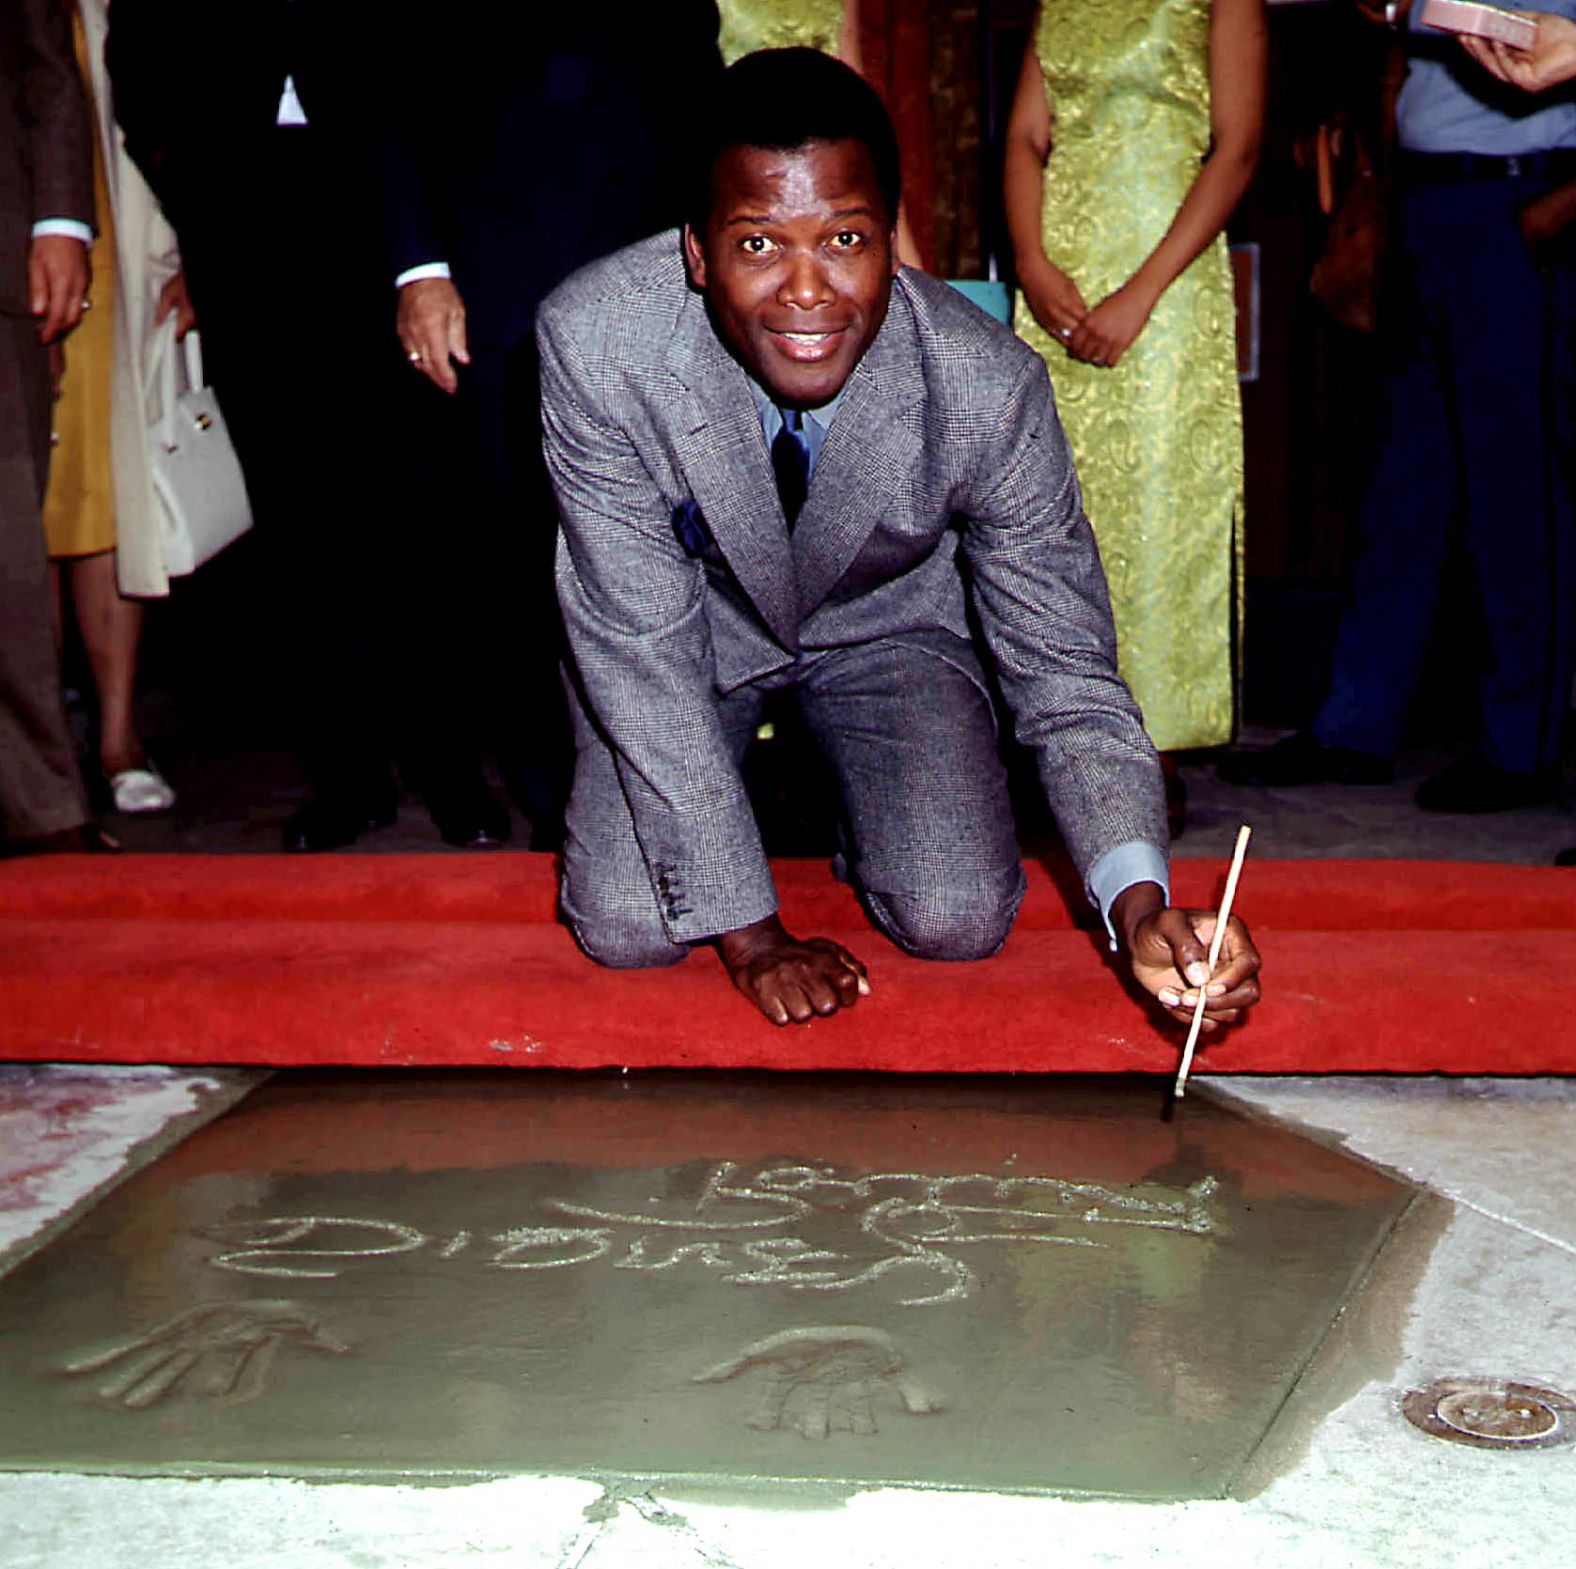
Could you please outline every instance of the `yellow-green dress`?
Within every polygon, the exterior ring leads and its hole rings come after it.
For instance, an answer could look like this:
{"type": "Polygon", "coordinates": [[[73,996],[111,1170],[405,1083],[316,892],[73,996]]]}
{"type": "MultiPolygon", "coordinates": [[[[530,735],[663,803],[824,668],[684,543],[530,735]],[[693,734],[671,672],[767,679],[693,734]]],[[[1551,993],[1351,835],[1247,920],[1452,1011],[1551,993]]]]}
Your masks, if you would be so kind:
{"type": "MultiPolygon", "coordinates": [[[[1017,300],[1016,330],[1045,357],[1111,590],[1121,672],[1134,692],[1152,740],[1163,751],[1217,745],[1232,739],[1240,606],[1243,469],[1233,293],[1224,238],[1219,236],[1165,292],[1145,328],[1114,369],[1093,367],[1070,357],[1017,300]]],[[[1164,235],[1196,175],[1209,143],[1208,0],[1044,0],[1034,42],[1051,106],[1054,144],[1044,175],[1043,237],[1048,258],[1072,278],[1091,308],[1130,277],[1164,235]]]]}
{"type": "Polygon", "coordinates": [[[763,48],[812,47],[835,55],[842,23],[843,0],[721,0],[719,43],[725,63],[731,64],[742,55],[763,48]]]}

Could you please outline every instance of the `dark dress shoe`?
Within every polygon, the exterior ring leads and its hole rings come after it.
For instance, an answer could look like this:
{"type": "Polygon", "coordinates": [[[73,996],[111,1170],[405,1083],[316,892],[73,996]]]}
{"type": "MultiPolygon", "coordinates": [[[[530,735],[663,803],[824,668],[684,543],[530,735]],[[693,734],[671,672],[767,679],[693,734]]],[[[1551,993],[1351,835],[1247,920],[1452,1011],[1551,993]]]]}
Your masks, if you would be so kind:
{"type": "Polygon", "coordinates": [[[500,847],[511,838],[511,825],[507,809],[497,800],[478,772],[474,777],[448,780],[426,791],[424,798],[433,821],[445,842],[459,848],[479,850],[500,847]]]}
{"type": "Polygon", "coordinates": [[[1351,785],[1383,785],[1394,781],[1394,763],[1387,758],[1343,747],[1323,745],[1309,731],[1300,731],[1266,748],[1246,750],[1230,754],[1217,765],[1217,777],[1228,784],[1277,788],[1324,783],[1351,785]]]}
{"type": "Polygon", "coordinates": [[[1548,771],[1521,772],[1501,769],[1474,753],[1450,765],[1418,787],[1415,796],[1416,805],[1424,811],[1457,814],[1489,814],[1542,803],[1552,799],[1555,793],[1555,780],[1548,771]]]}
{"type": "Polygon", "coordinates": [[[101,854],[119,854],[123,849],[122,843],[95,822],[88,822],[75,832],[73,841],[65,847],[76,853],[101,854]]]}
{"type": "Polygon", "coordinates": [[[397,799],[391,794],[369,798],[327,794],[316,796],[287,819],[282,832],[282,848],[290,853],[315,853],[344,848],[355,843],[363,832],[392,825],[397,818],[397,799]]]}
{"type": "Polygon", "coordinates": [[[0,847],[0,856],[16,856],[50,854],[110,854],[122,852],[122,844],[94,822],[90,822],[38,838],[10,842],[0,847]]]}
{"type": "Polygon", "coordinates": [[[1554,861],[1555,866],[1562,867],[1576,867],[1576,846],[1557,852],[1554,861]]]}

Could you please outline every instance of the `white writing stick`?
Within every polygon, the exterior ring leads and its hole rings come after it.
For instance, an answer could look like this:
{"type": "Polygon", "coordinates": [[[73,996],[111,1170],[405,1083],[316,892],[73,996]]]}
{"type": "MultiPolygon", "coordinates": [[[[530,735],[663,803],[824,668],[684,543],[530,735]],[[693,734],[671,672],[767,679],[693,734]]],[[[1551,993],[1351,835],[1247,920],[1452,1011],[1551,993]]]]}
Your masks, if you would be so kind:
{"type": "MultiPolygon", "coordinates": [[[[1245,824],[1240,827],[1208,955],[1208,963],[1212,979],[1222,948],[1227,925],[1252,829],[1245,824]]],[[[1174,1086],[1174,1099],[1181,1100],[1185,1095],[1185,1087],[1203,1022],[1206,1005],[1206,985],[1200,985],[1194,1011],[1174,1086]]]]}

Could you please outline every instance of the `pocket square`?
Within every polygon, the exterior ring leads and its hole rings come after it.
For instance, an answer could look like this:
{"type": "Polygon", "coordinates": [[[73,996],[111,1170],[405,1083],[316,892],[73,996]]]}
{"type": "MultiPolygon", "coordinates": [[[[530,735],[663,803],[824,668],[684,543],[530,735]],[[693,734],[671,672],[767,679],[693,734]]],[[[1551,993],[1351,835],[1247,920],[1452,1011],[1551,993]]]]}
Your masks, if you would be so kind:
{"type": "Polygon", "coordinates": [[[682,502],[673,509],[671,519],[675,536],[687,554],[692,557],[699,557],[712,543],[712,537],[698,503],[691,499],[682,502]]]}

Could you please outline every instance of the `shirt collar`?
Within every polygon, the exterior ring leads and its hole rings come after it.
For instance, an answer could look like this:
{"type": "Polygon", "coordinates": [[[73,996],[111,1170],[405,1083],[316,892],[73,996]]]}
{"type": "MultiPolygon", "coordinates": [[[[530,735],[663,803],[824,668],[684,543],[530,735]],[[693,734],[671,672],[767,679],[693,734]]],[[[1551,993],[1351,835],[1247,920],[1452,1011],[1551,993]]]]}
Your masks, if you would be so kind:
{"type": "MultiPolygon", "coordinates": [[[[779,406],[768,391],[752,378],[747,378],[758,416],[769,443],[782,424],[779,406]]],[[[823,439],[828,432],[847,389],[847,382],[826,404],[804,410],[805,419],[815,426],[823,439]]]]}

